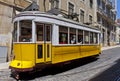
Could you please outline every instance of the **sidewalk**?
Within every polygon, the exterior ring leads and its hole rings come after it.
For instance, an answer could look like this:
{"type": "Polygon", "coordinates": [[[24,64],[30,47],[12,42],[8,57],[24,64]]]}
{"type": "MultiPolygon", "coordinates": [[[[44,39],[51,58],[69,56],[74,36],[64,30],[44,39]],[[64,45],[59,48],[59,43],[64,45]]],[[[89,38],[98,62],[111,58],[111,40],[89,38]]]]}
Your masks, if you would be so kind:
{"type": "Polygon", "coordinates": [[[9,67],[9,63],[11,62],[8,62],[4,63],[0,63],[0,71],[4,69],[8,69],[9,67]]]}
{"type": "Polygon", "coordinates": [[[120,45],[114,45],[116,46],[111,46],[103,47],[101,48],[102,52],[104,50],[112,49],[113,48],[120,47],[120,45]]]}
{"type": "MultiPolygon", "coordinates": [[[[7,63],[0,63],[0,71],[4,69],[8,69],[9,65],[10,62],[5,62],[7,63]]],[[[120,47],[120,45],[116,45],[116,46],[104,47],[101,48],[102,52],[104,50],[112,49],[113,48],[120,47]]]]}

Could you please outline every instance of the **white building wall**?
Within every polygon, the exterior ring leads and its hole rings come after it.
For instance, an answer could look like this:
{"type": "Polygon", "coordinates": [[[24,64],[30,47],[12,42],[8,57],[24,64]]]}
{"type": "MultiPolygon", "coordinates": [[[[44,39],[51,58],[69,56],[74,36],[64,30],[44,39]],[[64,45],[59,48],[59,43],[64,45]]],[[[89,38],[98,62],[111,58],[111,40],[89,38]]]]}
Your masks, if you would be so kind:
{"type": "Polygon", "coordinates": [[[120,44],[120,26],[117,26],[116,31],[116,43],[119,44],[120,44]]]}

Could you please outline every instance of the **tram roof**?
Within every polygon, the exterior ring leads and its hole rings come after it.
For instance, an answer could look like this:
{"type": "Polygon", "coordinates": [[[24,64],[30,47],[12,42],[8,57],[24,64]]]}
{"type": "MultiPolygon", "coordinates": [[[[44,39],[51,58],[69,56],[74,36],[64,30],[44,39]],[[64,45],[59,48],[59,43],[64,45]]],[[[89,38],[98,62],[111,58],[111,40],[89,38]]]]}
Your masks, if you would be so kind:
{"type": "Polygon", "coordinates": [[[37,17],[35,16],[40,17],[46,17],[55,19],[67,22],[78,25],[83,26],[88,28],[93,29],[100,31],[98,28],[87,25],[83,24],[79,22],[77,22],[73,20],[68,19],[61,16],[58,16],[47,13],[38,11],[26,11],[22,12],[16,15],[14,19],[19,18],[17,17],[28,16],[33,16],[37,17]]]}

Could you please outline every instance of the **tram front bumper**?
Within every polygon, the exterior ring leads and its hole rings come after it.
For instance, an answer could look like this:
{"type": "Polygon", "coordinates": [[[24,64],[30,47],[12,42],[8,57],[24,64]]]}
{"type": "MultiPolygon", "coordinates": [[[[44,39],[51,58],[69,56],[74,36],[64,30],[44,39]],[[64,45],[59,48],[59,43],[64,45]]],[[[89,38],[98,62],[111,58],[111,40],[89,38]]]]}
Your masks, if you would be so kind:
{"type": "Polygon", "coordinates": [[[32,71],[34,66],[34,63],[31,61],[24,61],[14,60],[12,61],[11,62],[9,68],[12,70],[23,72],[28,71],[32,71]]]}

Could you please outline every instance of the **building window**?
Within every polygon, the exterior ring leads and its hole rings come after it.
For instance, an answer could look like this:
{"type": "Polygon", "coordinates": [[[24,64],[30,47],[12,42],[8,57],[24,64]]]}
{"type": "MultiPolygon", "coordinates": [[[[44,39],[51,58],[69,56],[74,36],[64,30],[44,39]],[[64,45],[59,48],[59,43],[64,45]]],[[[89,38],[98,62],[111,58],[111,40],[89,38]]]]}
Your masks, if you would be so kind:
{"type": "Polygon", "coordinates": [[[100,8],[101,2],[101,0],[97,0],[97,4],[100,8]]]}
{"type": "Polygon", "coordinates": [[[51,4],[51,9],[54,8],[59,8],[59,0],[50,0],[51,4]]]}
{"type": "Polygon", "coordinates": [[[66,27],[60,26],[59,29],[59,44],[68,44],[68,28],[66,27]]]}
{"type": "Polygon", "coordinates": [[[93,16],[89,15],[89,23],[92,24],[92,17],[93,16]]]}
{"type": "Polygon", "coordinates": [[[70,42],[69,40],[70,44],[76,44],[76,29],[72,28],[70,28],[70,32],[69,37],[70,35],[69,39],[70,37],[70,42]]]}
{"type": "Polygon", "coordinates": [[[105,12],[105,4],[106,3],[102,2],[102,8],[105,12]]]}
{"type": "MultiPolygon", "coordinates": [[[[102,25],[105,26],[107,25],[105,24],[108,24],[103,18],[102,21],[102,25]]],[[[109,26],[108,25],[108,27],[109,27],[109,26]]]]}
{"type": "Polygon", "coordinates": [[[80,20],[83,24],[84,22],[84,11],[82,10],[80,10],[80,20]]]}
{"type": "Polygon", "coordinates": [[[101,18],[98,14],[97,16],[97,21],[100,25],[101,21],[101,18]]]}
{"type": "Polygon", "coordinates": [[[114,22],[116,19],[116,15],[114,13],[113,18],[114,22]]]}
{"type": "Polygon", "coordinates": [[[69,15],[70,14],[74,13],[74,5],[73,4],[69,2],[68,11],[69,15]]]}
{"type": "Polygon", "coordinates": [[[93,0],[90,0],[90,8],[93,8],[93,0]]]}

